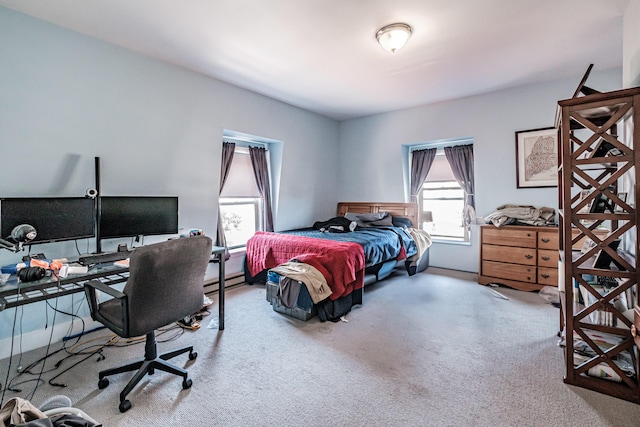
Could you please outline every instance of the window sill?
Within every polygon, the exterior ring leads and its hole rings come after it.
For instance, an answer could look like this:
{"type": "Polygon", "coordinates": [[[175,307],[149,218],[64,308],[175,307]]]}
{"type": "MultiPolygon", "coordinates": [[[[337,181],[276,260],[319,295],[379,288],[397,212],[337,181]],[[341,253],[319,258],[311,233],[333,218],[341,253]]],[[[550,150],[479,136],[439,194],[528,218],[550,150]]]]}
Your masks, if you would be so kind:
{"type": "Polygon", "coordinates": [[[231,257],[231,258],[235,258],[244,256],[246,252],[246,247],[242,247],[240,248],[236,248],[228,250],[231,257]]]}
{"type": "Polygon", "coordinates": [[[471,242],[460,241],[448,240],[442,240],[433,238],[432,241],[433,244],[446,244],[450,245],[467,246],[471,246],[471,242]]]}

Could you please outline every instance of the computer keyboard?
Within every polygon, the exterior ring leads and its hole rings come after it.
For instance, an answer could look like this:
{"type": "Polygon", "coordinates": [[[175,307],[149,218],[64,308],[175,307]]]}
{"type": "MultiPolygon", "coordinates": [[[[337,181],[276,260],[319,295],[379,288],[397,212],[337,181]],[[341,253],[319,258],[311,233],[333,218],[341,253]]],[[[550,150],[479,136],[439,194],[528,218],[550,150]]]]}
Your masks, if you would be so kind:
{"type": "Polygon", "coordinates": [[[78,263],[85,266],[97,264],[113,262],[123,260],[130,257],[133,251],[131,249],[126,251],[122,251],[106,253],[94,254],[86,255],[79,257],[78,263]]]}

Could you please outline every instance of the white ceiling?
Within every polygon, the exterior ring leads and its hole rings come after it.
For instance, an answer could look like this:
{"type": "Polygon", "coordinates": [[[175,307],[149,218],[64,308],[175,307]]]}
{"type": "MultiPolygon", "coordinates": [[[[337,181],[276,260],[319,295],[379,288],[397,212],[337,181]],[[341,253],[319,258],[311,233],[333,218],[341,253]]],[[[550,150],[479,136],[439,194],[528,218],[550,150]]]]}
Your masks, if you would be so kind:
{"type": "Polygon", "coordinates": [[[180,66],[338,120],[362,116],[552,79],[582,75],[590,63],[595,63],[594,71],[622,66],[622,13],[630,0],[179,0],[0,0],[1,5],[91,36],[180,66]],[[375,34],[380,27],[393,22],[405,22],[413,28],[413,34],[406,46],[395,54],[385,51],[376,43],[375,34]]]}

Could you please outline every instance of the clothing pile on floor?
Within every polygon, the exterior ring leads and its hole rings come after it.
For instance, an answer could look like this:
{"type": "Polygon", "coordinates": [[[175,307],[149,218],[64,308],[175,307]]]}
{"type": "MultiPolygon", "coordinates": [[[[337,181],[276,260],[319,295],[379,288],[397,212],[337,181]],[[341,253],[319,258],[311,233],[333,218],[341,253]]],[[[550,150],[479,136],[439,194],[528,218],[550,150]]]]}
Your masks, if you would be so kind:
{"type": "Polygon", "coordinates": [[[55,396],[49,399],[38,408],[32,404],[29,400],[18,397],[12,398],[5,403],[0,410],[0,426],[7,427],[11,426],[22,427],[99,427],[103,426],[89,416],[80,409],[71,407],[71,400],[65,396],[55,396]]]}

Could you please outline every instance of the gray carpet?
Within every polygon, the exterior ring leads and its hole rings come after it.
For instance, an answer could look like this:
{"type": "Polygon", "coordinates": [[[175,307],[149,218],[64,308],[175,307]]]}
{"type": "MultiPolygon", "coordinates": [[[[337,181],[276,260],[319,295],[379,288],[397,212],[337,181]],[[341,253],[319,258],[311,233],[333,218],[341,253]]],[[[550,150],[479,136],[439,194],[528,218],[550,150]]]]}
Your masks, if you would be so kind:
{"type": "MultiPolygon", "coordinates": [[[[161,351],[193,343],[200,356],[192,363],[183,355],[174,360],[188,368],[194,387],[182,391],[180,378],[160,372],[145,379],[129,396],[134,407],[124,415],[118,412],[118,394],[131,375],[112,376],[109,388],[97,389],[97,371],[142,355],[143,345],[105,349],[106,360],[89,359],[57,378],[69,386],[62,389],[45,384],[39,387],[32,401],[35,405],[56,394],[65,394],[80,408],[106,426],[192,425],[215,426],[569,426],[640,426],[640,405],[563,384],[564,363],[561,349],[557,346],[558,310],[537,295],[504,288],[498,290],[510,299],[498,299],[488,288],[477,284],[475,275],[432,268],[412,279],[400,274],[366,289],[364,303],[347,315],[348,322],[322,323],[316,318],[305,322],[274,312],[265,299],[264,286],[241,286],[228,290],[225,332],[206,327],[215,316],[206,317],[199,331],[187,331],[177,340],[160,344],[161,351]]],[[[23,365],[43,354],[37,351],[23,355],[23,365]]],[[[1,361],[0,370],[4,382],[8,360],[1,361]]],[[[105,331],[88,334],[84,341],[105,335],[105,331]]],[[[48,379],[71,363],[65,362],[59,370],[44,375],[48,379]]],[[[27,384],[20,395],[27,395],[34,387],[27,384]]],[[[17,394],[8,392],[4,400],[17,394]]]]}

